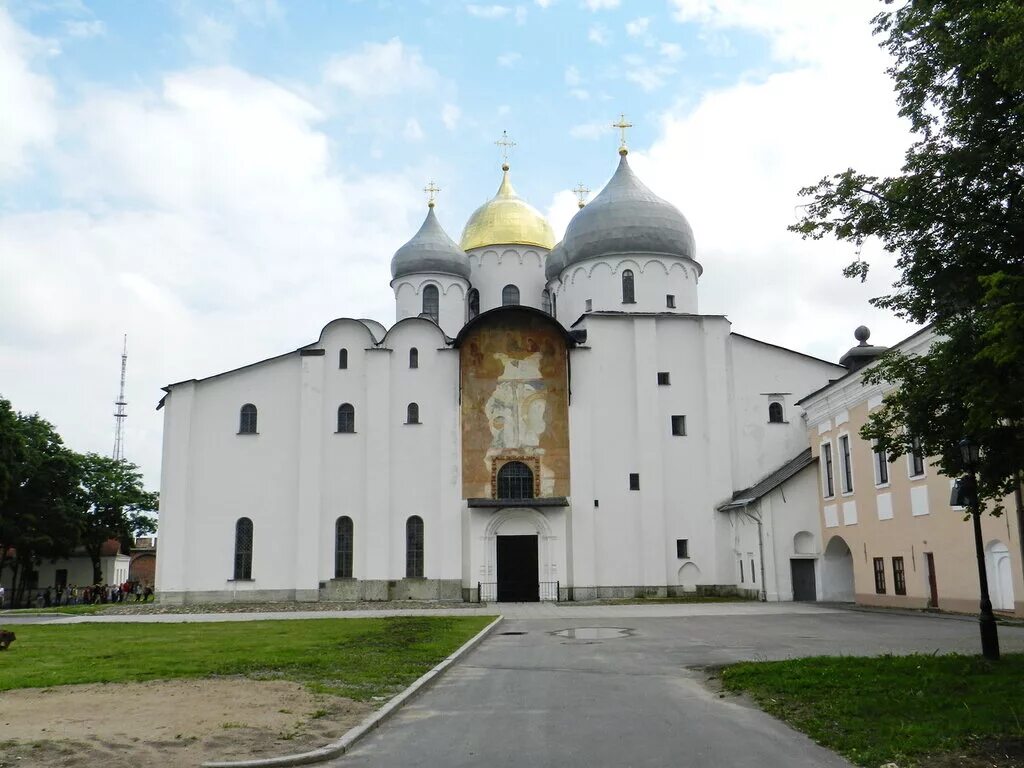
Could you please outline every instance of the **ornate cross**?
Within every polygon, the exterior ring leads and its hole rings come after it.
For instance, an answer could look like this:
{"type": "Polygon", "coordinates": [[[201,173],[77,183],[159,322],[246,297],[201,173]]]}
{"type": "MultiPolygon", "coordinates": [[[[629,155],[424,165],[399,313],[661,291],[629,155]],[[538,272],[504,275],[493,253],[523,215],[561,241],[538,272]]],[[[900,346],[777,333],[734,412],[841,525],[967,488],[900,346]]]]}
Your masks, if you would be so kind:
{"type": "Polygon", "coordinates": [[[516,143],[508,136],[507,131],[503,130],[503,134],[501,139],[495,142],[496,145],[500,147],[504,166],[508,164],[509,154],[511,149],[516,146],[516,143]]]}
{"type": "Polygon", "coordinates": [[[428,194],[428,207],[433,208],[435,205],[436,192],[442,191],[435,183],[432,179],[424,189],[422,190],[428,194]]]}
{"type": "Polygon", "coordinates": [[[572,190],[577,196],[579,208],[583,208],[585,204],[585,199],[591,190],[583,185],[580,181],[575,189],[572,190]]]}
{"type": "Polygon", "coordinates": [[[620,114],[620,119],[617,123],[613,123],[612,127],[620,129],[621,134],[620,151],[627,149],[626,134],[626,129],[633,127],[633,124],[626,121],[624,114],[620,114]]]}

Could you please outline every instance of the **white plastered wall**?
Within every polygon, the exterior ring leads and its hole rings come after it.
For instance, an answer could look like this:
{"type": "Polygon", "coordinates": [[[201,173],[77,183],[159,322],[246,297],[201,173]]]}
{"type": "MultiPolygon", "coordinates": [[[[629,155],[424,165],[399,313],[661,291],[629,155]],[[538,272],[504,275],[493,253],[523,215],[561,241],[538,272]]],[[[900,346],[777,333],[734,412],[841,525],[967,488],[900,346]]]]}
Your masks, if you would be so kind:
{"type": "Polygon", "coordinates": [[[533,246],[513,245],[479,247],[468,252],[471,269],[470,283],[480,293],[480,313],[502,306],[502,291],[506,285],[515,285],[520,291],[520,305],[542,309],[542,294],[545,288],[544,268],[547,250],[533,246]]]}
{"type": "Polygon", "coordinates": [[[438,286],[439,310],[439,326],[450,337],[455,337],[466,321],[466,302],[469,284],[465,279],[451,275],[436,273],[423,273],[395,278],[391,284],[395,294],[396,304],[396,323],[406,318],[419,316],[423,311],[423,289],[428,285],[438,286]]]}

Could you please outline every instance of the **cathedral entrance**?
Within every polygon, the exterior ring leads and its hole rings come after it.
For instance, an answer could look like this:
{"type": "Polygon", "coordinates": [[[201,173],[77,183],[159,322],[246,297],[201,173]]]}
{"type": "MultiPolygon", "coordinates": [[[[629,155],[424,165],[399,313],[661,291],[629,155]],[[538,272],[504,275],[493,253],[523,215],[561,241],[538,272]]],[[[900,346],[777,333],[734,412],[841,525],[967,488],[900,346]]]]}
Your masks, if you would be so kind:
{"type": "Polygon", "coordinates": [[[497,535],[496,540],[497,602],[539,602],[538,535],[497,535]]]}

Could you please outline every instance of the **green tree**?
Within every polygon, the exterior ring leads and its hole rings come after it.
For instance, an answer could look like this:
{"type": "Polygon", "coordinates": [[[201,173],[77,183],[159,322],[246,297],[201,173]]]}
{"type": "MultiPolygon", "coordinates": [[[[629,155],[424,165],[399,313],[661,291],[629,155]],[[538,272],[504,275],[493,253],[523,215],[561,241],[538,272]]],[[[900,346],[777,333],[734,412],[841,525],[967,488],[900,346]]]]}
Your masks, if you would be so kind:
{"type": "MultiPolygon", "coordinates": [[[[813,240],[827,236],[857,244],[876,237],[895,257],[900,276],[890,293],[871,302],[915,323],[933,323],[939,339],[927,355],[911,358],[891,352],[867,376],[868,381],[890,381],[898,386],[862,430],[863,437],[876,439],[892,456],[908,452],[915,436],[947,475],[960,474],[958,441],[967,434],[983,448],[978,489],[982,499],[999,500],[1012,490],[1024,463],[1024,207],[1024,5],[1018,0],[910,0],[882,11],[874,19],[875,31],[894,61],[890,68],[900,112],[916,134],[899,175],[881,178],[850,169],[800,191],[812,199],[802,219],[790,228],[813,240]]],[[[858,258],[844,270],[847,276],[865,279],[870,265],[858,258]]]]}
{"type": "Polygon", "coordinates": [[[15,550],[13,600],[20,601],[29,577],[41,559],[66,557],[72,553],[78,542],[80,518],[80,467],[73,452],[65,447],[60,436],[49,422],[36,415],[16,414],[12,433],[17,443],[16,459],[10,465],[10,486],[7,494],[0,504],[0,568],[11,550],[15,550]]]}
{"type": "Polygon", "coordinates": [[[120,461],[93,453],[77,457],[82,470],[81,489],[83,512],[80,539],[92,561],[94,584],[102,580],[100,561],[102,547],[108,540],[117,539],[123,547],[129,545],[135,536],[156,531],[156,520],[150,513],[157,509],[157,494],[144,489],[142,476],[136,465],[127,461],[120,461]]]}

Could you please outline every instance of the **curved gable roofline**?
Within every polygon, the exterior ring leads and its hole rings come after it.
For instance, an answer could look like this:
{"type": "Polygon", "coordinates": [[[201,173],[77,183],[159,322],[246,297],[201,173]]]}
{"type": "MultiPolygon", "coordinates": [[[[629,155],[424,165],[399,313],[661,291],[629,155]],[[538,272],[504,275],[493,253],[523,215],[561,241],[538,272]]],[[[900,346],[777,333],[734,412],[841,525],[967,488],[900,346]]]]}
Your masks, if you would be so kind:
{"type": "Polygon", "coordinates": [[[312,347],[316,344],[322,342],[325,333],[329,327],[336,324],[349,323],[357,325],[361,329],[366,332],[370,340],[369,346],[373,346],[377,345],[378,341],[373,331],[364,320],[348,317],[342,317],[333,319],[323,326],[316,342],[300,347],[303,349],[312,347]]]}
{"type": "Polygon", "coordinates": [[[428,318],[420,316],[411,316],[398,321],[387,330],[384,336],[376,346],[385,347],[392,333],[400,326],[411,323],[425,323],[437,331],[441,338],[444,345],[447,346],[452,343],[452,339],[446,335],[442,329],[432,320],[428,318]]]}
{"type": "Polygon", "coordinates": [[[524,315],[538,318],[551,325],[557,329],[569,347],[577,346],[578,341],[564,326],[547,313],[535,308],[523,305],[514,305],[510,306],[500,306],[481,313],[464,325],[455,339],[453,346],[459,348],[467,336],[480,325],[484,324],[503,313],[524,315]]]}

